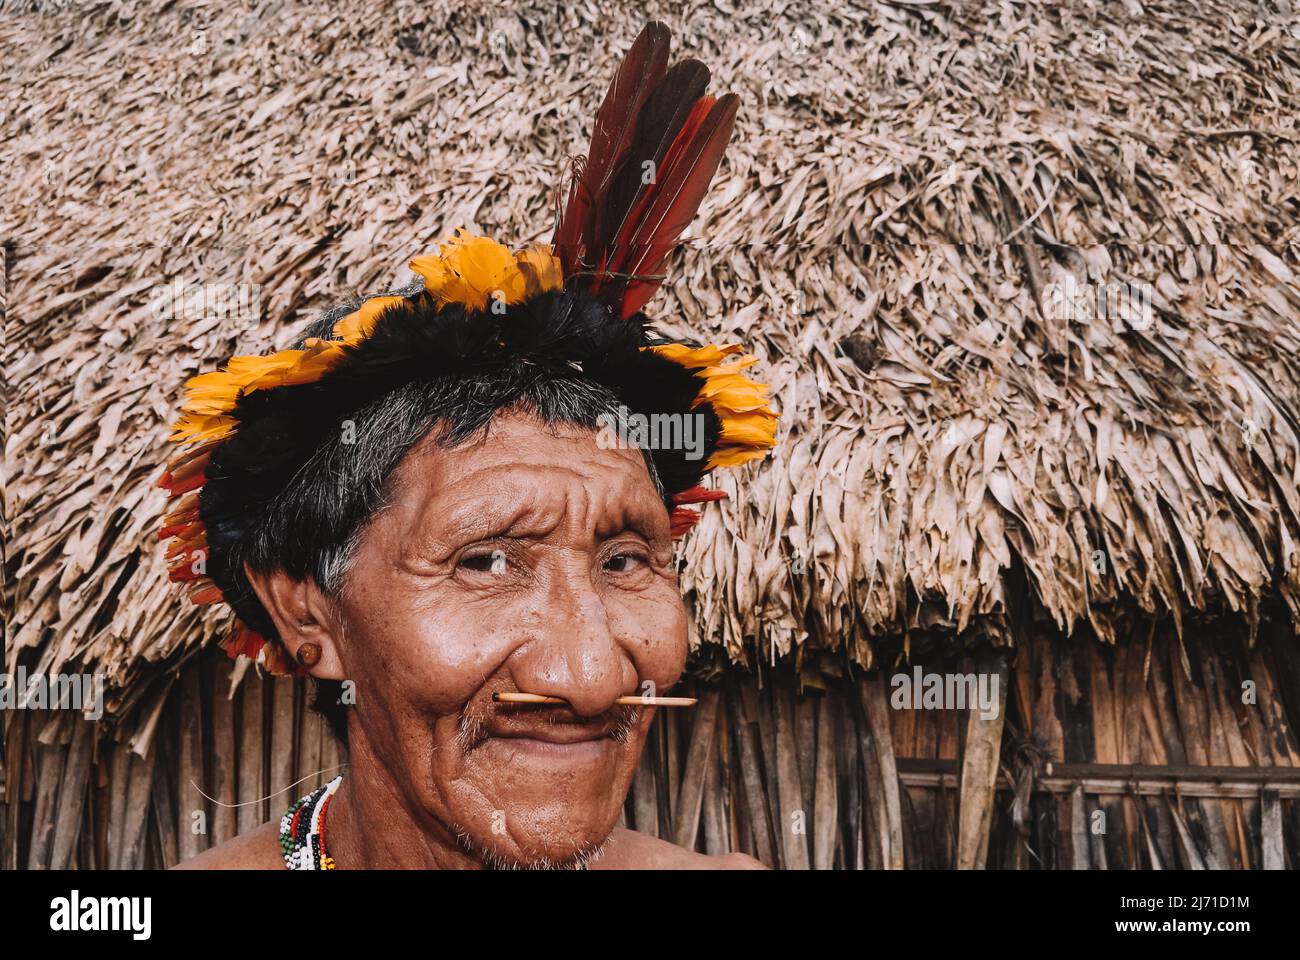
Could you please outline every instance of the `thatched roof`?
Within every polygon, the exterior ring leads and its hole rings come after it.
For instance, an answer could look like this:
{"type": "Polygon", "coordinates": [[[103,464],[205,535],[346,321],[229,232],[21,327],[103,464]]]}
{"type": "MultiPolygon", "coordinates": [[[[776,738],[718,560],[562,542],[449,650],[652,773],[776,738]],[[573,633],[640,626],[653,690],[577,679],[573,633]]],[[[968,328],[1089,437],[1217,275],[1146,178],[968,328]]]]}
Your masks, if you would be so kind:
{"type": "Polygon", "coordinates": [[[40,664],[91,663],[126,684],[150,663],[176,660],[224,625],[181,602],[166,580],[154,535],[165,499],[154,486],[184,378],[233,354],[284,347],[308,318],[341,298],[403,282],[406,260],[462,223],[516,244],[550,238],[552,189],[569,153],[583,150],[606,79],[647,15],[661,16],[743,102],[735,137],[671,283],[647,308],[674,332],[751,344],[783,410],[783,442],[773,458],[724,484],[737,496],[708,515],[684,551],[700,641],[765,658],[805,639],[870,660],[867,639],[917,628],[1006,633],[1007,572],[1016,570],[1063,630],[1086,623],[1109,639],[1122,611],[1255,610],[1258,598],[1275,592],[1300,616],[1300,224],[1294,106],[1300,99],[1300,56],[1282,21],[1243,5],[884,2],[859,6],[712,5],[689,12],[615,4],[593,24],[585,7],[502,12],[473,3],[298,6],[274,1],[260,5],[85,3],[0,20],[5,85],[24,89],[0,117],[0,166],[8,172],[0,233],[11,246],[6,358],[11,646],[41,648],[40,664]],[[260,286],[261,310],[254,320],[166,321],[150,309],[151,290],[176,281],[260,286]],[[1036,301],[1069,273],[1080,282],[1151,290],[1153,323],[1071,320],[1036,301]]]}

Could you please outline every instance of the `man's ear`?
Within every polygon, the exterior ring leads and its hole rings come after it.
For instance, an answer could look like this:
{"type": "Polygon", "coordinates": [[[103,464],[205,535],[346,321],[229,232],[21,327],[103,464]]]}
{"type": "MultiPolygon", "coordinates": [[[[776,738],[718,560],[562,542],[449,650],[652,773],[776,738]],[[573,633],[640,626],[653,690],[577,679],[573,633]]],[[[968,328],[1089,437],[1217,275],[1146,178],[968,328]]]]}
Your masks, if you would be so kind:
{"type": "Polygon", "coordinates": [[[345,680],[340,654],[341,623],[334,605],[319,589],[311,577],[297,581],[282,570],[266,573],[258,572],[245,563],[245,573],[263,607],[267,611],[290,658],[296,662],[299,649],[305,643],[314,643],[320,647],[320,658],[313,667],[303,668],[316,679],[345,680]]]}

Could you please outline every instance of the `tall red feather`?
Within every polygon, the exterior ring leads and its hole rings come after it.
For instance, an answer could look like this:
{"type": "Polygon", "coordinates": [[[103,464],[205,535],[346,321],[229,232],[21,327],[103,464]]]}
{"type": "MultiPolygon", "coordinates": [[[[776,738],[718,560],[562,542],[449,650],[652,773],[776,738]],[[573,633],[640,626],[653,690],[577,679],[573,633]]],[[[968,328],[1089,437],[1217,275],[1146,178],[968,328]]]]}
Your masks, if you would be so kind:
{"type": "Polygon", "coordinates": [[[595,119],[591,147],[585,160],[574,157],[568,202],[552,241],[569,289],[577,289],[599,298],[625,318],[643,307],[664,280],[659,273],[680,236],[693,219],[717,169],[734,126],[740,99],[730,92],[716,99],[705,94],[710,72],[699,60],[685,59],[666,70],[671,34],[664,24],[653,21],[645,26],[615,76],[595,119]]]}
{"type": "Polygon", "coordinates": [[[613,272],[630,277],[620,303],[622,316],[626,318],[643,307],[663,281],[658,275],[681,234],[693,219],[715,173],[731,134],[740,101],[735,94],[727,94],[715,102],[710,96],[701,98],[664,160],[659,173],[657,189],[648,192],[641,200],[645,212],[632,215],[614,245],[617,253],[610,265],[613,272]]]}
{"type": "Polygon", "coordinates": [[[552,243],[566,277],[577,270],[592,236],[596,213],[604,203],[612,177],[634,136],[637,118],[649,94],[665,74],[672,34],[663,22],[652,21],[643,28],[616,73],[594,120],[591,143],[585,159],[575,166],[566,210],[557,227],[552,243]]]}

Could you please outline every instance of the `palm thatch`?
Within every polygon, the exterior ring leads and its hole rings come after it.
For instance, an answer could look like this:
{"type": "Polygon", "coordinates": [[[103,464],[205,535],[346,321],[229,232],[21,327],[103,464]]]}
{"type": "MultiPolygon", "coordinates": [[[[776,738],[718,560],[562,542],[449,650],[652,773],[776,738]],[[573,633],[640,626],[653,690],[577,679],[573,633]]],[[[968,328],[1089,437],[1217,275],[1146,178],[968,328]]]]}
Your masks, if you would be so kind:
{"type": "Polygon", "coordinates": [[[1183,640],[1189,624],[1240,615],[1253,638],[1265,609],[1294,637],[1300,602],[1300,171],[1293,104],[1300,101],[1300,54],[1280,10],[1241,4],[884,1],[865,5],[644,7],[498,9],[471,3],[332,4],[34,3],[0,23],[5,80],[25,93],[0,115],[0,162],[10,175],[0,234],[9,254],[6,338],[6,659],[44,670],[81,669],[109,676],[112,714],[135,719],[128,740],[143,755],[167,710],[176,668],[224,628],[223,618],[178,604],[153,541],[165,499],[154,486],[183,379],[233,354],[285,347],[308,318],[341,299],[401,283],[404,261],[463,223],[518,244],[550,238],[552,193],[570,153],[581,149],[605,77],[646,16],[660,16],[744,103],[732,146],[663,293],[648,308],[671,334],[752,344],[784,416],[776,456],[724,485],[733,498],[708,513],[684,551],[702,678],[729,662],[872,665],[927,646],[958,652],[981,639],[1026,647],[1022,614],[1066,637],[1117,642],[1158,623],[1185,677],[1196,672],[1183,640]],[[176,281],[256,290],[258,307],[245,319],[167,320],[150,307],[155,290],[176,281]],[[1072,281],[1086,289],[1139,291],[1151,314],[1121,304],[1098,317],[1067,316],[1054,296],[1072,281]]]}

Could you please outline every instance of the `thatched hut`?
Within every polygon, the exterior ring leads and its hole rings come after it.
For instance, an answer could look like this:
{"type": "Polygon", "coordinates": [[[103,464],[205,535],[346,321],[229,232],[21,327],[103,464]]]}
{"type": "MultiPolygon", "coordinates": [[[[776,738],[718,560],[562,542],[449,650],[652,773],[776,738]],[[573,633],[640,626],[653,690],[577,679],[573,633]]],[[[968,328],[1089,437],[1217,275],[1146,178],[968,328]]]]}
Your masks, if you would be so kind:
{"type": "MultiPolygon", "coordinates": [[[[1300,856],[1300,327],[1300,192],[1293,105],[1300,101],[1298,39],[1264,10],[1236,3],[884,3],[867,5],[650,7],[745,102],[730,151],[674,276],[652,307],[682,331],[754,343],[784,418],[778,454],[729,483],[740,495],[709,514],[683,550],[683,578],[697,626],[691,682],[703,699],[692,715],[661,718],[626,809],[629,824],[711,852],[740,848],[778,866],[1295,867],[1300,856]],[[893,709],[890,676],[914,669],[1000,677],[1001,712],[893,709]]],[[[296,683],[268,679],[209,650],[222,620],[176,604],[152,538],[165,501],[154,485],[182,379],[232,353],[283,347],[308,317],[337,300],[400,280],[403,257],[466,223],[524,242],[549,237],[551,194],[568,153],[582,147],[597,88],[648,12],[623,2],[604,9],[400,3],[393,5],[33,3],[0,22],[0,71],[19,96],[0,115],[7,199],[0,220],[6,267],[5,670],[102,672],[110,684],[106,719],[93,725],[69,711],[1,713],[0,863],[8,867],[127,867],[171,863],[274,815],[293,784],[345,762],[296,683]],[[209,297],[197,318],[157,308],[158,291],[176,284],[209,297]],[[211,309],[211,296],[236,290],[249,305],[211,309]]]]}

